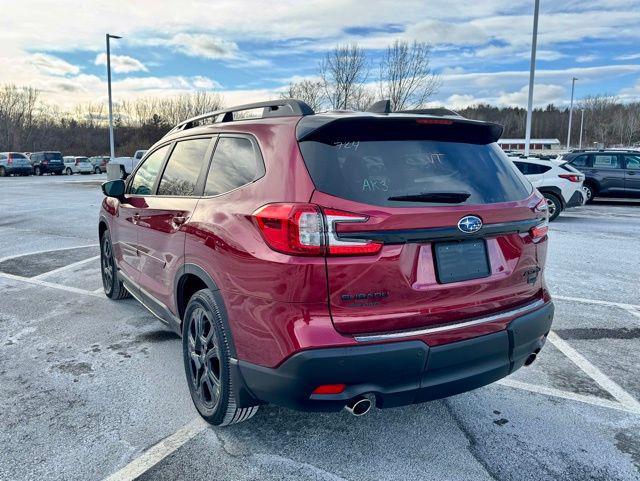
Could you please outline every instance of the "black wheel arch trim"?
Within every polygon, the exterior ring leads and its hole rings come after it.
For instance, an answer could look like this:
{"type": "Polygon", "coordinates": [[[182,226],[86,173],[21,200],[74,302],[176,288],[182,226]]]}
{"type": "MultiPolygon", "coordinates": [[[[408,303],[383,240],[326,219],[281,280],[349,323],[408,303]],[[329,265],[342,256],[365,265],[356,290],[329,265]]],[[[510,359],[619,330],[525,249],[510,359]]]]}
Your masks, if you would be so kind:
{"type": "Polygon", "coordinates": [[[212,293],[216,302],[217,313],[225,328],[228,337],[230,353],[233,359],[237,359],[235,344],[229,322],[225,303],[218,286],[211,276],[201,267],[192,263],[187,263],[177,272],[174,282],[175,290],[174,288],[175,305],[178,306],[183,293],[184,281],[185,276],[189,274],[198,277],[207,287],[212,293]]]}
{"type": "Polygon", "coordinates": [[[558,198],[560,202],[562,210],[563,209],[565,208],[565,201],[561,191],[558,187],[552,186],[547,186],[545,187],[541,187],[537,189],[543,194],[546,193],[552,194],[558,198]]]}

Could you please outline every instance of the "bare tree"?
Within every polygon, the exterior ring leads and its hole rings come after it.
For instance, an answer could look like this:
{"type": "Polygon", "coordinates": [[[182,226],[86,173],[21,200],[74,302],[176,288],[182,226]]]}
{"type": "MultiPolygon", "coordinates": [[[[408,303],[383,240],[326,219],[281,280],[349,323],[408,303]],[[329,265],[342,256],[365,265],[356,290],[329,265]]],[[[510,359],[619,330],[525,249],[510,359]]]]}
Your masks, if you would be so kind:
{"type": "Polygon", "coordinates": [[[323,101],[322,94],[323,82],[306,79],[298,82],[291,82],[288,87],[287,90],[281,93],[281,98],[289,98],[301,100],[308,104],[316,112],[323,109],[323,101]]]}
{"type": "Polygon", "coordinates": [[[338,45],[331,51],[327,53],[319,65],[319,71],[325,98],[330,107],[334,109],[346,109],[355,108],[358,97],[362,95],[362,90],[369,74],[369,67],[364,50],[355,44],[338,45]]]}
{"type": "Polygon", "coordinates": [[[428,99],[436,93],[441,84],[439,76],[433,72],[430,66],[430,60],[432,48],[429,44],[418,42],[409,43],[405,41],[396,40],[393,44],[388,46],[385,54],[380,63],[380,91],[382,98],[391,99],[391,106],[393,111],[422,107],[428,99]]]}

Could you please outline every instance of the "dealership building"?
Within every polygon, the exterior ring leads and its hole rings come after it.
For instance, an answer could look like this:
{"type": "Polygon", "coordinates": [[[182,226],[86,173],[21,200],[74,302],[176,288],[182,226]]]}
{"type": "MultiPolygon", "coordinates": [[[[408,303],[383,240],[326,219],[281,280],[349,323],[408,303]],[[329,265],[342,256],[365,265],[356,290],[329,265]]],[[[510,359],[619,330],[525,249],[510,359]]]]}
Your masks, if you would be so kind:
{"type": "MultiPolygon", "coordinates": [[[[533,151],[561,150],[561,145],[559,139],[530,139],[530,149],[533,151]]],[[[525,151],[525,139],[501,139],[497,142],[503,150],[518,151],[520,150],[525,151]]]]}

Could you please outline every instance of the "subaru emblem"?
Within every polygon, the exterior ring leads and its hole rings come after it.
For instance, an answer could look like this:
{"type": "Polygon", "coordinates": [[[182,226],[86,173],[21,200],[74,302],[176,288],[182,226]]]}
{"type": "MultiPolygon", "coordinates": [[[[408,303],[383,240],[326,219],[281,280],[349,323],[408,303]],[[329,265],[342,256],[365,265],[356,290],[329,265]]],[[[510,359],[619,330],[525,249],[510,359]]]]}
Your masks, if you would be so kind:
{"type": "Polygon", "coordinates": [[[458,225],[459,230],[465,233],[474,233],[481,229],[483,224],[481,219],[476,216],[471,215],[463,217],[459,220],[458,225]]]}

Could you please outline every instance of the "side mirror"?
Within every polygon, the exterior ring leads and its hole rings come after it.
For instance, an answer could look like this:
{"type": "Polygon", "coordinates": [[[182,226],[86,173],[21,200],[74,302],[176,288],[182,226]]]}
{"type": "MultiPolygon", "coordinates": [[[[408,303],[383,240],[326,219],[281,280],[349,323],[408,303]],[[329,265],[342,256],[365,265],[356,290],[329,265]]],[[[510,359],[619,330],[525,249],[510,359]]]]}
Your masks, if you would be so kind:
{"type": "Polygon", "coordinates": [[[125,182],[120,179],[104,182],[101,187],[103,192],[105,196],[110,197],[117,198],[119,199],[123,197],[125,192],[125,182]]]}

